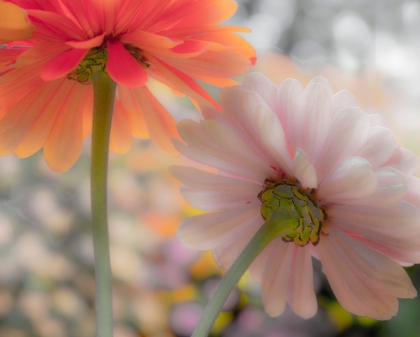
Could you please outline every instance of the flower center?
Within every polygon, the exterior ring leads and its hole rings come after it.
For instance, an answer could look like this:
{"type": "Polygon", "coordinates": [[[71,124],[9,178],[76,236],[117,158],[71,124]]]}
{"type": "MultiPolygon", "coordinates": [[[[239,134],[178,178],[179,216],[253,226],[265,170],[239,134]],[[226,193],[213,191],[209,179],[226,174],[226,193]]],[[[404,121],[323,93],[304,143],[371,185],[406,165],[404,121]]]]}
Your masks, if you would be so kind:
{"type": "Polygon", "coordinates": [[[295,183],[285,180],[279,182],[275,182],[266,178],[265,183],[266,188],[259,193],[258,198],[262,202],[261,209],[261,215],[265,220],[271,217],[276,210],[285,209],[294,211],[295,217],[289,221],[295,225],[294,232],[283,237],[283,241],[288,242],[293,242],[298,245],[303,247],[310,242],[314,245],[318,244],[323,223],[327,218],[327,214],[315,197],[315,189],[303,189],[299,182],[295,183]]]}
{"type": "MultiPolygon", "coordinates": [[[[108,55],[108,52],[105,46],[99,46],[101,47],[92,48],[76,69],[75,69],[66,76],[70,80],[75,80],[82,84],[90,85],[90,78],[91,74],[98,72],[104,72],[108,55]]],[[[127,49],[132,56],[145,68],[149,67],[148,59],[143,55],[139,49],[131,46],[126,46],[127,49]]]]}

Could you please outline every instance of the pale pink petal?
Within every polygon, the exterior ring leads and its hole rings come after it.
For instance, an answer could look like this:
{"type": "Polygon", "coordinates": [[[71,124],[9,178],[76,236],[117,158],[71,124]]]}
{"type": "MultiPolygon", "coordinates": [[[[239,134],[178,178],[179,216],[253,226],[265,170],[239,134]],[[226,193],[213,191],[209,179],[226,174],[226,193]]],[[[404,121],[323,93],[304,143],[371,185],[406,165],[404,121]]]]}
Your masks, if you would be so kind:
{"type": "Polygon", "coordinates": [[[144,68],[125,48],[121,42],[117,41],[111,41],[107,40],[108,52],[108,57],[106,65],[106,69],[112,79],[121,84],[131,88],[142,86],[147,82],[148,76],[144,68]]]}
{"type": "Polygon", "coordinates": [[[354,97],[349,91],[345,90],[340,90],[332,97],[331,102],[331,109],[332,115],[333,115],[342,110],[349,107],[357,107],[357,103],[354,97]]]}
{"type": "Polygon", "coordinates": [[[282,131],[282,127],[276,115],[270,109],[261,96],[253,92],[245,90],[239,90],[235,87],[231,88],[227,88],[220,94],[220,102],[225,114],[232,124],[236,126],[236,133],[246,142],[249,147],[263,159],[268,165],[286,173],[291,175],[291,164],[284,135],[282,131]]]}
{"type": "Polygon", "coordinates": [[[44,66],[41,71],[41,78],[45,81],[52,81],[58,78],[65,76],[78,66],[83,59],[89,51],[88,49],[70,49],[50,59],[44,66]]]}
{"type": "Polygon", "coordinates": [[[261,288],[261,294],[264,307],[268,315],[272,317],[276,317],[283,313],[286,304],[288,287],[290,274],[294,252],[295,245],[278,241],[277,250],[272,254],[270,259],[267,263],[262,277],[261,288]]]}
{"type": "Polygon", "coordinates": [[[217,264],[221,267],[227,269],[231,267],[232,265],[242,252],[251,239],[256,233],[263,223],[263,219],[259,213],[259,216],[254,217],[252,222],[247,222],[245,226],[241,226],[239,230],[231,235],[228,239],[222,241],[220,245],[213,250],[213,256],[217,264]]]}
{"type": "Polygon", "coordinates": [[[305,122],[304,117],[304,101],[303,90],[298,80],[288,79],[282,83],[278,89],[277,100],[277,104],[278,108],[275,112],[282,124],[288,146],[288,150],[290,158],[293,159],[297,148],[303,148],[304,142],[304,135],[305,131],[303,126],[305,122]]]}
{"type": "MultiPolygon", "coordinates": [[[[323,145],[330,129],[332,121],[331,106],[331,89],[319,83],[315,82],[308,84],[304,91],[303,115],[304,123],[304,136],[302,149],[308,157],[308,158],[313,164],[316,157],[318,157],[320,152],[324,150],[323,145]]],[[[323,79],[321,76],[319,80],[323,79]]]]}
{"type": "Polygon", "coordinates": [[[365,198],[373,194],[377,185],[377,180],[375,174],[372,170],[369,162],[362,158],[358,157],[350,157],[342,162],[339,166],[330,173],[320,185],[317,193],[318,197],[327,202],[334,202],[343,203],[349,200],[365,198]]]}
{"type": "Polygon", "coordinates": [[[394,152],[391,157],[383,166],[393,167],[401,172],[407,176],[411,176],[417,169],[419,160],[415,154],[410,150],[403,148],[399,147],[395,148],[394,152]]]}
{"type": "MultiPolygon", "coordinates": [[[[385,167],[374,170],[376,178],[377,184],[375,192],[373,194],[366,198],[347,200],[346,202],[349,204],[364,206],[368,205],[383,208],[392,206],[403,199],[407,192],[407,179],[403,174],[395,169],[388,167],[385,167]]],[[[408,201],[407,198],[404,199],[408,201]]]]}
{"type": "Polygon", "coordinates": [[[395,297],[412,298],[417,294],[410,279],[401,266],[381,254],[375,252],[331,226],[328,237],[323,237],[316,249],[318,253],[325,272],[333,290],[338,299],[346,309],[359,315],[364,315],[381,320],[388,319],[395,315],[398,309],[398,301],[395,297]]]}
{"type": "Polygon", "coordinates": [[[258,72],[254,72],[247,75],[242,83],[242,88],[256,93],[265,101],[272,111],[276,111],[277,103],[277,92],[276,88],[270,80],[266,77],[258,72]]]}
{"type": "Polygon", "coordinates": [[[228,240],[235,240],[246,231],[244,229],[254,225],[263,222],[258,206],[252,205],[229,209],[221,211],[194,216],[186,219],[181,225],[177,234],[180,240],[187,246],[194,249],[205,250],[213,249],[221,245],[228,240]]]}
{"type": "Polygon", "coordinates": [[[368,116],[360,109],[351,107],[340,111],[333,117],[324,146],[319,154],[315,166],[318,176],[318,183],[321,184],[324,179],[334,167],[338,165],[343,160],[354,155],[366,142],[369,130],[368,116]]]}
{"type": "Polygon", "coordinates": [[[262,183],[266,177],[272,174],[272,170],[261,162],[258,157],[254,155],[246,145],[225,126],[213,120],[201,121],[200,124],[189,120],[185,120],[178,123],[178,130],[181,137],[188,145],[184,144],[174,139],[174,144],[177,150],[189,158],[206,165],[212,166],[229,173],[258,181],[262,183]]]}
{"type": "Polygon", "coordinates": [[[304,188],[317,188],[318,186],[316,172],[314,168],[309,161],[305,153],[301,149],[297,149],[296,154],[294,159],[292,171],[293,171],[293,176],[297,178],[300,182],[304,188]]]}
{"type": "Polygon", "coordinates": [[[420,207],[420,178],[419,178],[415,176],[411,176],[410,178],[409,176],[407,183],[408,187],[407,194],[405,198],[406,201],[411,203],[417,207],[420,207]]]}
{"type": "Polygon", "coordinates": [[[294,312],[301,317],[306,319],[314,316],[317,311],[317,300],[315,295],[313,277],[313,272],[310,246],[300,247],[294,246],[294,254],[291,267],[288,288],[287,301],[294,312]]]}
{"type": "Polygon", "coordinates": [[[402,201],[392,207],[384,208],[375,208],[369,205],[363,207],[356,205],[336,205],[328,209],[328,215],[344,228],[347,228],[353,231],[358,227],[358,232],[364,229],[379,231],[389,236],[401,239],[408,239],[414,237],[420,237],[420,226],[418,225],[420,217],[420,210],[407,202],[402,201]]]}
{"type": "Polygon", "coordinates": [[[333,91],[331,85],[327,79],[323,76],[319,75],[317,75],[309,81],[305,89],[308,88],[312,87],[313,84],[315,84],[323,86],[328,95],[332,97],[333,95],[333,91]]]}
{"type": "Polygon", "coordinates": [[[261,185],[205,172],[192,168],[173,166],[170,169],[171,174],[185,185],[181,185],[181,193],[188,203],[194,207],[208,211],[213,211],[226,208],[238,207],[246,205],[255,204],[259,207],[261,202],[256,198],[263,188],[261,185]]]}
{"type": "Polygon", "coordinates": [[[249,269],[250,273],[252,277],[257,283],[261,283],[263,274],[267,264],[270,260],[272,255],[277,251],[278,245],[282,243],[282,238],[276,238],[264,248],[260,254],[256,258],[252,263],[249,269]]]}
{"type": "Polygon", "coordinates": [[[355,154],[358,156],[364,158],[369,161],[373,169],[377,168],[389,160],[397,146],[397,144],[394,136],[390,130],[381,126],[377,126],[370,129],[368,138],[365,145],[355,154]]]}

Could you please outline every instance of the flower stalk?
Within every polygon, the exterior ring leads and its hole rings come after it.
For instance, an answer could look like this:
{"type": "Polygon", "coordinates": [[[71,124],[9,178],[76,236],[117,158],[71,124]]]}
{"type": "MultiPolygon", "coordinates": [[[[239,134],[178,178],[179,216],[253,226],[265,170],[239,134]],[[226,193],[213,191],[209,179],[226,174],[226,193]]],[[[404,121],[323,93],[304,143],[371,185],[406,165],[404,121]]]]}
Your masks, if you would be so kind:
{"type": "Polygon", "coordinates": [[[216,291],[206,307],[191,337],[204,337],[208,336],[212,327],[229,295],[253,261],[266,246],[276,238],[286,236],[294,232],[296,226],[294,221],[295,213],[291,210],[282,209],[274,211],[270,218],[268,218],[260,229],[256,233],[224,276],[216,291]]]}
{"type": "Polygon", "coordinates": [[[112,292],[112,276],[110,258],[107,217],[107,171],[110,133],[116,85],[114,81],[104,72],[98,72],[91,75],[91,80],[94,91],[94,100],[92,134],[91,177],[91,193],[93,236],[95,267],[96,291],[97,337],[113,337],[113,329],[112,292]]]}

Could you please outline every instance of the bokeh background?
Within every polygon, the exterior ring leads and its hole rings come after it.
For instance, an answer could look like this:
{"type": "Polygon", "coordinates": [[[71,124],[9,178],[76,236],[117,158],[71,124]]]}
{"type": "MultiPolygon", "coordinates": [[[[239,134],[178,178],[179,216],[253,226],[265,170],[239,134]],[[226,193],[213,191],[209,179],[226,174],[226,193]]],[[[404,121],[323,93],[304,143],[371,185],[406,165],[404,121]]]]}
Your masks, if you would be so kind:
{"type": "MultiPolygon", "coordinates": [[[[370,113],[381,113],[401,144],[420,155],[420,2],[412,0],[239,0],[239,12],[225,24],[248,26],[254,32],[245,36],[258,50],[258,65],[251,71],[260,71],[278,84],[288,77],[298,78],[304,86],[314,75],[322,74],[330,80],[335,90],[347,89],[353,92],[360,106],[370,113]]],[[[81,158],[71,170],[63,174],[54,173],[46,166],[40,153],[23,160],[10,156],[0,157],[0,337],[90,337],[95,335],[93,255],[91,240],[89,188],[89,138],[81,158]]],[[[224,273],[215,264],[210,253],[193,251],[182,246],[176,236],[176,229],[185,217],[199,213],[184,202],[179,193],[179,184],[166,172],[169,165],[183,163],[183,159],[168,157],[147,140],[136,140],[130,152],[124,155],[112,154],[110,162],[109,191],[111,252],[114,277],[115,337],[182,337],[190,335],[205,305],[224,273]]],[[[354,316],[342,309],[334,297],[319,264],[315,261],[315,287],[318,295],[319,309],[315,318],[302,320],[287,309],[280,318],[269,318],[262,308],[258,285],[246,274],[228,300],[212,332],[212,336],[237,337],[368,337],[417,337],[420,330],[420,299],[400,300],[399,315],[385,323],[354,316]]],[[[201,117],[187,100],[176,98],[162,85],[155,84],[154,92],[177,119],[201,117]]],[[[420,268],[416,266],[407,269],[416,287],[420,291],[420,268]]],[[[218,89],[207,87],[217,98],[218,89]]]]}

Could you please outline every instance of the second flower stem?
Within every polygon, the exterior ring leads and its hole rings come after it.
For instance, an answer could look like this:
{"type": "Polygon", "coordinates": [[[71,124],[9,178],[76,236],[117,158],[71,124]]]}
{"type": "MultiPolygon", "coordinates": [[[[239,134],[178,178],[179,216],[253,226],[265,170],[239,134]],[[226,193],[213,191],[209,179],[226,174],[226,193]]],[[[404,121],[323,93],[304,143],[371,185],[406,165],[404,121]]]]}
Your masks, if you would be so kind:
{"type": "Polygon", "coordinates": [[[207,337],[227,298],[245,272],[254,260],[259,254],[273,239],[290,234],[296,227],[294,223],[289,221],[296,216],[292,211],[285,210],[281,210],[275,212],[256,233],[224,276],[216,291],[204,311],[191,337],[207,337]]]}
{"type": "Polygon", "coordinates": [[[92,129],[91,170],[91,198],[95,268],[96,293],[97,337],[113,337],[113,331],[112,288],[112,278],[108,232],[107,211],[107,176],[109,143],[116,84],[105,72],[99,72],[91,75],[91,79],[94,91],[94,100],[92,129]]]}

